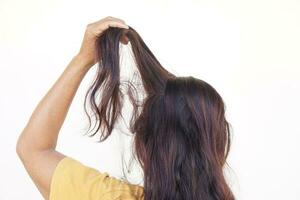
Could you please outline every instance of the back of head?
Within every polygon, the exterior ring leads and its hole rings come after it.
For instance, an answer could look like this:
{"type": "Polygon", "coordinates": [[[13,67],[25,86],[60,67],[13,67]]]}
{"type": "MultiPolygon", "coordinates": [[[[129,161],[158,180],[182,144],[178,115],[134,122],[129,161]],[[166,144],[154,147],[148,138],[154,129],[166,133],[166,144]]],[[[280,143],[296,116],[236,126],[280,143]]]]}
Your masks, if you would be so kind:
{"type": "Polygon", "coordinates": [[[229,123],[225,120],[224,105],[222,99],[215,89],[207,83],[201,80],[191,77],[179,77],[169,79],[166,83],[164,92],[150,96],[145,102],[144,109],[135,125],[136,136],[135,141],[136,154],[144,170],[144,177],[145,199],[177,200],[234,200],[233,195],[225,180],[223,173],[223,168],[229,151],[230,143],[230,136],[229,123]]]}

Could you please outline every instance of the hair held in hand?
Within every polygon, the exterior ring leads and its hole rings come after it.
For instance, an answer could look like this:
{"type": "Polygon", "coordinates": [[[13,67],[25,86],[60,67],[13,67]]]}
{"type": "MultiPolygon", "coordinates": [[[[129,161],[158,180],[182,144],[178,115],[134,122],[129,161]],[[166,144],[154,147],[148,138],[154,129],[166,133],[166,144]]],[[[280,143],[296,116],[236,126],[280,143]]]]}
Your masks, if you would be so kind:
{"type": "MultiPolygon", "coordinates": [[[[110,27],[97,38],[96,44],[98,63],[96,76],[86,94],[84,104],[89,104],[95,118],[94,131],[90,136],[100,133],[100,141],[103,141],[109,137],[121,114],[123,105],[124,91],[120,90],[122,84],[120,77],[120,42],[126,45],[130,42],[135,64],[138,70],[146,96],[141,103],[137,97],[138,91],[131,82],[125,83],[129,86],[126,92],[133,107],[133,111],[130,123],[130,129],[134,136],[134,148],[139,162],[143,168],[144,176],[144,200],[234,200],[234,196],[226,182],[223,171],[231,144],[229,123],[225,117],[225,105],[221,97],[213,87],[204,81],[193,77],[177,77],[165,69],[150,50],[137,32],[132,28],[127,29],[110,27]]],[[[86,113],[89,119],[90,129],[92,120],[85,107],[86,113]]]]}

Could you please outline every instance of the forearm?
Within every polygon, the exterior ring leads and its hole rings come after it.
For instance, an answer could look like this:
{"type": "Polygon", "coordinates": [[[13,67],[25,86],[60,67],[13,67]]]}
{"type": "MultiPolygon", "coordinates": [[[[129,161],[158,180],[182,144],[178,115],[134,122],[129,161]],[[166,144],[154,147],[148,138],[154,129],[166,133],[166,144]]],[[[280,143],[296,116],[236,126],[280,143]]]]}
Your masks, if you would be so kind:
{"type": "Polygon", "coordinates": [[[80,84],[82,80],[89,68],[83,61],[79,56],[74,56],[70,62],[63,72],[54,84],[38,104],[31,116],[27,124],[19,137],[18,144],[21,144],[33,150],[44,150],[55,149],[59,132],[62,125],[64,121],[72,101],[80,84]]]}

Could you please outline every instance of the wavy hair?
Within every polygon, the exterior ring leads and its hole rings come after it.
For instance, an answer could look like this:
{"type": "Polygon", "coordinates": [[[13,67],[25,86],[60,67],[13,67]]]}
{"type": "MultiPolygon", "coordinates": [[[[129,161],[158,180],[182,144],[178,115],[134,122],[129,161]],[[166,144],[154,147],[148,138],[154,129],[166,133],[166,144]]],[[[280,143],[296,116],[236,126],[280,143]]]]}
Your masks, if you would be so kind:
{"type": "MultiPolygon", "coordinates": [[[[120,89],[120,79],[119,46],[120,42],[126,44],[130,42],[135,62],[141,77],[146,96],[141,105],[135,97],[134,86],[131,83],[128,91],[134,110],[131,120],[130,130],[134,135],[134,150],[144,173],[144,200],[234,200],[234,196],[225,179],[223,171],[230,148],[230,125],[225,116],[225,105],[222,98],[214,88],[204,81],[193,77],[177,77],[163,68],[139,35],[133,28],[125,29],[111,27],[98,37],[96,44],[99,63],[95,80],[85,96],[85,106],[88,101],[96,118],[97,128],[92,137],[100,130],[101,137],[100,141],[104,141],[111,133],[117,120],[121,113],[123,94],[120,89]],[[100,99],[96,96],[101,93],[100,99]]],[[[91,118],[86,110],[89,120],[91,126],[91,118]]]]}
{"type": "MultiPolygon", "coordinates": [[[[175,77],[173,74],[164,69],[160,63],[156,58],[136,31],[130,27],[129,30],[111,27],[97,37],[96,43],[97,59],[99,63],[96,76],[92,84],[85,95],[84,104],[85,113],[87,114],[89,122],[88,132],[90,132],[91,124],[91,117],[87,110],[87,103],[89,102],[90,107],[96,120],[96,122],[91,130],[97,129],[89,136],[94,136],[100,129],[100,141],[104,141],[110,135],[117,120],[121,115],[121,111],[123,103],[123,94],[120,89],[120,61],[119,48],[120,42],[127,44],[130,42],[134,56],[134,60],[139,72],[146,95],[154,94],[163,90],[165,83],[168,78],[175,77]],[[101,98],[98,97],[100,93],[101,98]]],[[[132,126],[142,106],[138,102],[136,97],[138,92],[135,87],[131,82],[123,82],[128,85],[128,94],[134,110],[130,125],[132,126]]]]}

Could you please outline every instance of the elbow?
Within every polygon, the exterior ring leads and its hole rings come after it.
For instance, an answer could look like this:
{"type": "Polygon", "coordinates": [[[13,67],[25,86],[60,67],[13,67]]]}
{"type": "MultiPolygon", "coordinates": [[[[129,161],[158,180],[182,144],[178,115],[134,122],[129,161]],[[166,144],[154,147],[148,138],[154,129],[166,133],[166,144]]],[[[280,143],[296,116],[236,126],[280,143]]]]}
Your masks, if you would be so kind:
{"type": "Polygon", "coordinates": [[[24,155],[25,149],[26,151],[25,145],[21,139],[19,138],[17,141],[16,145],[15,146],[15,150],[18,156],[21,157],[22,157],[23,153],[24,155]]]}
{"type": "Polygon", "coordinates": [[[29,143],[27,138],[26,138],[21,134],[18,139],[15,146],[15,150],[17,154],[21,159],[27,155],[30,155],[34,150],[33,145],[29,143]]]}
{"type": "Polygon", "coordinates": [[[15,146],[15,150],[17,154],[20,158],[23,158],[27,156],[31,156],[33,154],[37,153],[51,150],[55,150],[55,145],[54,148],[51,148],[50,144],[48,144],[42,145],[38,143],[33,141],[33,139],[22,133],[19,137],[17,141],[15,146]]]}

